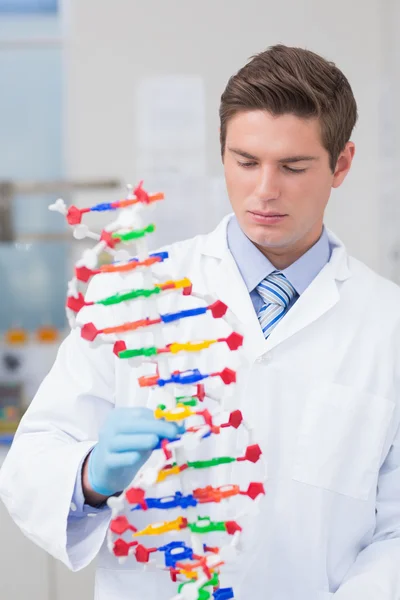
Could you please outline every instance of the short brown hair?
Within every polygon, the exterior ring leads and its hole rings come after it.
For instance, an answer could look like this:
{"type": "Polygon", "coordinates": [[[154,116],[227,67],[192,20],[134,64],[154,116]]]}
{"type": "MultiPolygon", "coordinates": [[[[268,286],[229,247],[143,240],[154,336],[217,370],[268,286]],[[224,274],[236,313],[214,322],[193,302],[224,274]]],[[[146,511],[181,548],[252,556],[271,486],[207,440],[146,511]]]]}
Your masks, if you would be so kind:
{"type": "Polygon", "coordinates": [[[220,137],[222,158],[224,154],[228,121],[238,112],[253,110],[265,110],[274,115],[280,115],[290,113],[303,118],[319,117],[321,128],[322,142],[330,157],[330,166],[333,172],[339,155],[349,140],[357,119],[357,105],[350,84],[342,72],[332,63],[311,51],[300,48],[275,45],[256,55],[230,79],[221,97],[220,112],[220,137]]]}

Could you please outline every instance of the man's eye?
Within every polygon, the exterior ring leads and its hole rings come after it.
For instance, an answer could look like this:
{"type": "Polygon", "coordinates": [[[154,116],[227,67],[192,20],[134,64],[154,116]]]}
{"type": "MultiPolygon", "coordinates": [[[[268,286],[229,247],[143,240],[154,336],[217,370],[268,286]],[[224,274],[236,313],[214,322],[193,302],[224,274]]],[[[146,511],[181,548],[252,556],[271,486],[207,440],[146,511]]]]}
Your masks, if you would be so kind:
{"type": "Polygon", "coordinates": [[[238,165],[242,167],[247,168],[253,167],[257,165],[257,163],[253,161],[249,162],[244,162],[238,161],[238,165]]]}
{"type": "Polygon", "coordinates": [[[290,172],[291,173],[301,173],[306,171],[306,169],[305,168],[301,169],[295,169],[290,167],[286,165],[284,167],[285,170],[290,172]]]}

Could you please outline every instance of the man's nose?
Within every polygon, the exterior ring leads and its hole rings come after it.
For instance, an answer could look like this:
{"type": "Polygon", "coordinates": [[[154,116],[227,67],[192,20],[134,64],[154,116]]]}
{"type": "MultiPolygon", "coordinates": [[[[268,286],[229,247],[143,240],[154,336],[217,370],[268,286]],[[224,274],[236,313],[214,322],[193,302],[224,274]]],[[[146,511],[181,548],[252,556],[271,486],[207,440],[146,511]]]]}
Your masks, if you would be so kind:
{"type": "Polygon", "coordinates": [[[260,169],[259,176],[256,189],[255,194],[259,199],[264,201],[273,200],[279,198],[280,194],[279,177],[279,173],[274,167],[268,166],[260,169]]]}

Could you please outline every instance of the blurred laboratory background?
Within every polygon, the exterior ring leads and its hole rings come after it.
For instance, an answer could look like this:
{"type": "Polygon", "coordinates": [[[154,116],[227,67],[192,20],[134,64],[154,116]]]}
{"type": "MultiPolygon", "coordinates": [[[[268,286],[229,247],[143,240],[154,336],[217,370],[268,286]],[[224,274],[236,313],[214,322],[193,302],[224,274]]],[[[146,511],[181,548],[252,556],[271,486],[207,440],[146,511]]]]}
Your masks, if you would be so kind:
{"type": "MultiPolygon", "coordinates": [[[[157,230],[152,241],[153,247],[211,230],[230,209],[224,184],[219,145],[218,101],[229,77],[256,53],[276,43],[306,47],[337,63],[351,82],[358,104],[359,119],[353,138],[357,147],[355,162],[346,183],[332,194],[325,223],[346,243],[350,252],[380,273],[400,284],[400,215],[399,188],[400,120],[397,115],[400,102],[400,3],[396,0],[288,0],[280,4],[272,0],[111,0],[0,0],[0,451],[0,464],[20,417],[52,363],[60,343],[68,330],[64,312],[66,288],[74,260],[82,252],[82,242],[73,240],[60,215],[47,209],[58,197],[80,206],[123,199],[127,184],[137,184],[142,178],[148,191],[165,191],[166,199],[157,212],[157,230]]],[[[51,600],[92,599],[93,567],[74,575],[23,537],[0,505],[0,600],[51,600]]],[[[101,227],[100,216],[90,224],[101,227]]]]}

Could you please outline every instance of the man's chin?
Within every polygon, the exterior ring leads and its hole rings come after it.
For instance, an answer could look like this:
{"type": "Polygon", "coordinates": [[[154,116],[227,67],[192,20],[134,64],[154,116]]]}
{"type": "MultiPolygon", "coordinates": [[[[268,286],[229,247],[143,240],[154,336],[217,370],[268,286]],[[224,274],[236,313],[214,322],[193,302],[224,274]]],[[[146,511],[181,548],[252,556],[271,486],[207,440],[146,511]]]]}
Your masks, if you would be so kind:
{"type": "Polygon", "coordinates": [[[259,247],[274,249],[284,248],[290,246],[290,240],[289,236],[276,232],[273,234],[266,235],[265,232],[255,231],[253,230],[246,233],[247,237],[257,246],[259,247]]]}
{"type": "Polygon", "coordinates": [[[276,241],[274,242],[262,240],[258,242],[257,241],[253,241],[254,245],[261,250],[268,251],[277,251],[281,250],[282,252],[289,248],[289,244],[282,242],[278,242],[276,241]]]}

